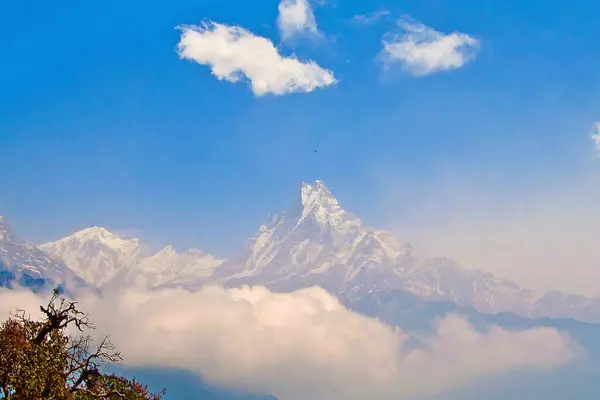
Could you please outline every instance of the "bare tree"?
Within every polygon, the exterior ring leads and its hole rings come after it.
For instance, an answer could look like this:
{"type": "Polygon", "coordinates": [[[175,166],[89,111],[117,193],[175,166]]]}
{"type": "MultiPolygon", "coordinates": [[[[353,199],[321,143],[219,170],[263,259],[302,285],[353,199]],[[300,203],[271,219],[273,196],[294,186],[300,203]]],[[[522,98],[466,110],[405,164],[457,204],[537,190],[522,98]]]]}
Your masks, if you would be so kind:
{"type": "Polygon", "coordinates": [[[119,365],[123,359],[108,337],[103,338],[97,346],[93,347],[93,338],[87,331],[96,329],[88,315],[79,310],[76,302],[67,300],[55,290],[47,305],[39,307],[45,318],[41,321],[33,321],[24,310],[18,310],[0,326],[0,399],[13,400],[82,400],[105,399],[148,400],[159,400],[165,392],[151,393],[146,386],[132,380],[104,372],[110,365],[119,365]],[[78,335],[70,335],[65,331],[72,326],[76,328],[78,335]]]}

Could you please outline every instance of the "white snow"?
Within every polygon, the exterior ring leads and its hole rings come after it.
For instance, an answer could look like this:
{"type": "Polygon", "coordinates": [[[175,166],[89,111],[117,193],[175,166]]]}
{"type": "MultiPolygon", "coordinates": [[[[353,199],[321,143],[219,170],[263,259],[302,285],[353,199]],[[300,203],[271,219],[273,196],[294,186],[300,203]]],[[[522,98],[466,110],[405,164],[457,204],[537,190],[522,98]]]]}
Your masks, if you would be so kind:
{"type": "Polygon", "coordinates": [[[414,253],[409,245],[399,240],[393,233],[366,227],[359,218],[344,210],[321,180],[313,183],[302,183],[298,202],[296,206],[269,219],[248,242],[241,253],[216,268],[215,274],[220,282],[283,285],[287,288],[308,286],[316,284],[337,289],[338,294],[349,293],[359,297],[371,291],[407,290],[421,297],[438,301],[456,301],[465,306],[473,306],[485,312],[495,312],[513,310],[520,313],[527,312],[535,302],[533,292],[522,290],[514,283],[499,279],[491,275],[463,269],[444,259],[433,259],[414,253]]]}
{"type": "Polygon", "coordinates": [[[173,247],[169,245],[152,256],[143,259],[120,272],[114,279],[113,284],[128,286],[140,286],[148,288],[154,288],[166,285],[190,285],[200,280],[205,279],[213,274],[214,270],[222,261],[197,249],[191,249],[183,253],[177,253],[173,247]]]}
{"type": "MultiPolygon", "coordinates": [[[[562,294],[547,294],[541,297],[529,290],[522,289],[515,283],[477,271],[464,269],[445,258],[433,258],[413,252],[410,245],[400,240],[391,232],[369,228],[356,216],[344,210],[322,181],[301,184],[298,201],[288,210],[270,217],[238,253],[226,260],[220,260],[195,248],[179,254],[171,245],[148,257],[142,255],[139,239],[125,240],[100,227],[89,228],[52,243],[41,245],[42,249],[65,263],[89,284],[100,287],[107,285],[142,285],[148,287],[173,286],[197,287],[207,283],[217,283],[232,286],[249,285],[265,285],[276,289],[289,290],[318,285],[337,295],[359,299],[370,293],[402,290],[410,292],[426,300],[449,301],[490,313],[509,311],[526,316],[537,315],[549,316],[598,315],[594,308],[600,308],[600,301],[562,294]]],[[[0,259],[19,258],[21,265],[34,266],[41,274],[47,266],[56,265],[47,257],[47,262],[30,262],[30,256],[37,248],[23,241],[18,247],[6,247],[6,231],[0,218],[0,259]]]]}
{"type": "Polygon", "coordinates": [[[95,226],[77,232],[60,240],[40,245],[41,249],[53,257],[65,263],[68,267],[85,280],[88,284],[99,287],[115,276],[120,269],[136,263],[141,259],[140,239],[125,240],[110,232],[104,228],[95,226]]]}
{"type": "Polygon", "coordinates": [[[155,254],[147,257],[142,254],[140,240],[136,238],[125,240],[103,228],[97,226],[82,230],[55,242],[43,244],[40,248],[63,262],[90,285],[101,287],[109,283],[122,285],[131,284],[142,284],[149,287],[154,287],[167,284],[183,283],[205,278],[212,275],[214,270],[222,261],[197,249],[192,249],[179,255],[170,244],[155,254]]]}
{"type": "Polygon", "coordinates": [[[8,270],[18,275],[23,273],[35,278],[43,278],[51,280],[54,284],[77,281],[77,276],[68,268],[64,264],[54,261],[45,253],[32,244],[13,233],[6,221],[5,217],[0,217],[0,269],[8,270]]]}

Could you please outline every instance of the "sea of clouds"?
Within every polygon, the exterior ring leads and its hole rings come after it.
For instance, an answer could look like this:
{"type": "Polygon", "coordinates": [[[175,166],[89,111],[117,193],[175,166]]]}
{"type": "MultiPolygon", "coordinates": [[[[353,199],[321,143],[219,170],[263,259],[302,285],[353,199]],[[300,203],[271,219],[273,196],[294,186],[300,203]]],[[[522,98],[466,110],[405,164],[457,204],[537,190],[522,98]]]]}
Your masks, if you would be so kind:
{"type": "MultiPolygon", "coordinates": [[[[417,336],[348,310],[334,297],[318,287],[282,294],[260,287],[232,289],[206,287],[196,292],[173,289],[154,291],[135,290],[98,294],[83,292],[77,294],[80,308],[89,313],[98,327],[94,334],[99,338],[109,334],[129,367],[168,367],[184,369],[200,374],[207,383],[262,394],[272,394],[281,400],[320,399],[402,399],[435,394],[445,390],[464,386],[480,378],[524,368],[531,370],[548,369],[571,362],[582,355],[582,349],[568,337],[551,328],[539,328],[515,332],[492,326],[486,333],[478,332],[461,317],[449,316],[435,323],[435,334],[417,336]],[[419,346],[407,346],[409,339],[418,339],[419,346]]],[[[0,295],[0,317],[4,319],[17,308],[25,309],[35,318],[40,317],[39,305],[47,303],[48,295],[37,295],[25,290],[1,290],[0,295]]]]}

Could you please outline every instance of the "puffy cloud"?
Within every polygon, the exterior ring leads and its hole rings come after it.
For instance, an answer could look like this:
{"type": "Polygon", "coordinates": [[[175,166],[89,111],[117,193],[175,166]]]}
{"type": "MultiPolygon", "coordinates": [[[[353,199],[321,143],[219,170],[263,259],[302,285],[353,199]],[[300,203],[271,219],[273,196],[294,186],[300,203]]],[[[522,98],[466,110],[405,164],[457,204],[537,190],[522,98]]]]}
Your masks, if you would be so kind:
{"type": "Polygon", "coordinates": [[[597,153],[600,155],[600,123],[595,123],[593,128],[593,132],[591,136],[592,139],[595,143],[597,153]]]}
{"type": "MultiPolygon", "coordinates": [[[[409,347],[406,333],[373,319],[348,311],[333,297],[320,288],[311,288],[285,294],[275,294],[262,287],[234,289],[207,287],[194,293],[174,289],[151,292],[129,291],[109,294],[102,297],[91,295],[80,297],[81,307],[89,312],[100,328],[98,335],[109,333],[129,366],[157,366],[183,368],[201,374],[207,381],[228,387],[271,394],[282,400],[318,399],[399,399],[431,394],[468,383],[476,378],[517,368],[549,368],[571,361],[578,353],[574,344],[555,330],[544,328],[513,332],[494,327],[486,333],[479,333],[461,318],[454,316],[438,322],[436,334],[421,339],[421,345],[409,347]]],[[[0,292],[0,303],[4,306],[17,303],[33,305],[35,301],[7,291],[0,292]]],[[[34,300],[41,301],[36,295],[29,294],[34,300]]]]}
{"type": "Polygon", "coordinates": [[[455,32],[448,34],[444,34],[408,18],[398,20],[398,25],[404,33],[389,33],[383,41],[384,48],[382,54],[386,65],[400,63],[407,72],[417,76],[422,76],[437,72],[460,68],[475,57],[480,47],[480,42],[467,34],[455,32]]]}
{"type": "Polygon", "coordinates": [[[380,10],[370,13],[366,14],[362,14],[356,15],[352,17],[352,22],[358,25],[371,25],[377,22],[383,18],[390,15],[390,11],[386,10],[380,10]]]}
{"type": "Polygon", "coordinates": [[[236,83],[245,77],[250,82],[253,92],[258,96],[264,95],[268,93],[279,95],[296,92],[311,92],[317,88],[329,86],[336,82],[332,72],[322,68],[312,61],[302,62],[294,56],[286,57],[281,56],[276,48],[269,39],[255,35],[249,31],[240,27],[209,22],[199,26],[182,26],[178,28],[183,32],[178,47],[178,53],[181,58],[193,60],[200,64],[210,66],[212,72],[218,79],[236,83]]]}
{"type": "Polygon", "coordinates": [[[281,33],[283,41],[288,40],[294,36],[299,35],[319,35],[319,32],[312,8],[308,1],[309,0],[283,0],[279,3],[278,10],[279,14],[278,15],[277,24],[281,33]]]}

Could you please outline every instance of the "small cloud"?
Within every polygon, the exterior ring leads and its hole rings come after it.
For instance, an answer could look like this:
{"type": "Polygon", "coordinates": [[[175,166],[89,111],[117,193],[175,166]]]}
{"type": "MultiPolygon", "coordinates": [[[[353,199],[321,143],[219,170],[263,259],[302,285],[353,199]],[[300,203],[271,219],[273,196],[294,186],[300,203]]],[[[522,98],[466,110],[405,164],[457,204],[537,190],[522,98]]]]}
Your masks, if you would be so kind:
{"type": "Polygon", "coordinates": [[[254,95],[261,96],[269,93],[279,95],[298,92],[311,92],[317,88],[325,87],[337,83],[332,72],[322,68],[313,61],[302,62],[294,56],[286,57],[281,56],[273,43],[269,39],[255,35],[244,28],[211,22],[207,22],[200,26],[181,26],[177,28],[183,32],[178,46],[178,55],[183,59],[193,60],[202,65],[207,65],[211,67],[212,74],[220,80],[224,80],[235,83],[245,78],[249,81],[254,95]]]}
{"type": "Polygon", "coordinates": [[[351,20],[353,24],[360,25],[371,25],[377,22],[381,19],[392,14],[387,10],[381,10],[366,14],[361,14],[353,16],[351,20]]]}
{"type": "Polygon", "coordinates": [[[312,36],[320,36],[315,17],[311,6],[307,0],[282,0],[278,7],[279,13],[277,23],[282,36],[282,40],[286,41],[295,36],[301,35],[312,36]]]}
{"type": "Polygon", "coordinates": [[[398,25],[404,33],[388,33],[388,38],[383,40],[384,48],[382,52],[385,62],[388,66],[395,63],[400,63],[406,71],[416,76],[422,76],[437,72],[451,70],[460,68],[477,55],[480,47],[480,42],[467,34],[456,32],[444,34],[413,20],[409,18],[403,18],[398,21],[398,25]]]}
{"type": "Polygon", "coordinates": [[[598,122],[594,124],[591,137],[592,139],[595,143],[596,151],[600,157],[600,122],[598,122]]]}

